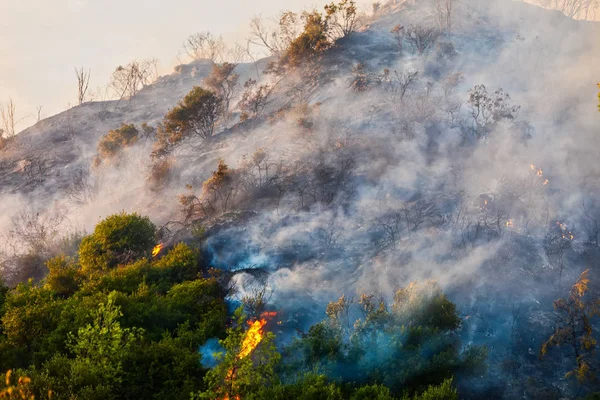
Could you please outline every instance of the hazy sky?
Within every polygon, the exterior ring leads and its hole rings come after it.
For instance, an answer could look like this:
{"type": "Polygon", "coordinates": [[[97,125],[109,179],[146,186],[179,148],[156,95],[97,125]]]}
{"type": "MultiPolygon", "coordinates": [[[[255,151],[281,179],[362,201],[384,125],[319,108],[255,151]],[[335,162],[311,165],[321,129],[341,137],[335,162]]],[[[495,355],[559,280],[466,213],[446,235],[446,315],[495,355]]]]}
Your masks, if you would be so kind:
{"type": "Polygon", "coordinates": [[[18,126],[18,131],[34,123],[37,106],[43,105],[43,116],[50,116],[65,109],[76,102],[76,82],[74,67],[82,65],[92,69],[91,88],[106,84],[114,68],[135,58],[156,58],[160,60],[159,73],[169,72],[176,63],[176,56],[185,38],[195,32],[208,30],[229,40],[244,39],[250,17],[260,14],[269,17],[284,9],[298,9],[321,4],[313,0],[168,0],[0,0],[0,102],[13,98],[17,108],[17,118],[32,115],[18,126]]]}

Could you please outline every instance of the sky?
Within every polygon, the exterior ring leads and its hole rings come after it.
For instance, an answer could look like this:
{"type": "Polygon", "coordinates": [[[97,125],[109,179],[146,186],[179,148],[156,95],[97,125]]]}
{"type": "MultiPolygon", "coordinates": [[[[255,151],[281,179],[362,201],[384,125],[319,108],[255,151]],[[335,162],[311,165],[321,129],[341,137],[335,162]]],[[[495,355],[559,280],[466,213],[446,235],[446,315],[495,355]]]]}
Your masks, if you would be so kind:
{"type": "Polygon", "coordinates": [[[117,66],[138,58],[155,58],[159,60],[159,74],[169,73],[177,63],[177,55],[186,37],[193,33],[207,30],[216,35],[223,35],[227,41],[241,41],[246,36],[250,19],[256,15],[270,17],[285,9],[301,10],[315,4],[315,0],[212,0],[0,0],[0,92],[0,103],[12,99],[16,106],[17,119],[26,118],[16,127],[19,131],[36,122],[37,106],[43,106],[42,115],[46,118],[76,104],[77,90],[74,68],[82,66],[91,69],[90,90],[107,84],[111,74],[117,66]]]}

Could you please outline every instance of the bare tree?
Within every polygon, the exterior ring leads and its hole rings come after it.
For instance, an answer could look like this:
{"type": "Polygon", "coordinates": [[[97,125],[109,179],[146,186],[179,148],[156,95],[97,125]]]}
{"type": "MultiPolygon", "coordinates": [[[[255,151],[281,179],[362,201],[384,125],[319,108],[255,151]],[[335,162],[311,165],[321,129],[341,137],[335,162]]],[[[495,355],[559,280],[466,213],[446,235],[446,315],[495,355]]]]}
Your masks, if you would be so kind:
{"type": "Polygon", "coordinates": [[[433,46],[436,42],[440,35],[440,31],[434,27],[429,27],[421,25],[412,25],[407,29],[406,34],[406,38],[413,50],[419,54],[423,54],[429,52],[433,46]]]}
{"type": "Polygon", "coordinates": [[[214,64],[212,72],[205,80],[205,85],[217,94],[221,101],[220,113],[225,123],[229,117],[230,105],[231,101],[238,87],[239,81],[239,75],[234,72],[238,64],[226,63],[221,64],[214,64]]]}
{"type": "Polygon", "coordinates": [[[206,31],[193,34],[188,37],[184,43],[183,48],[186,53],[194,60],[198,60],[205,59],[214,62],[218,62],[225,52],[225,45],[221,36],[215,38],[210,32],[206,31]]]}
{"type": "Polygon", "coordinates": [[[79,169],[74,175],[66,189],[66,193],[70,202],[75,205],[81,206],[92,202],[96,196],[100,188],[100,181],[96,176],[92,176],[88,170],[79,169]]]}
{"type": "Polygon", "coordinates": [[[43,105],[36,107],[37,114],[37,118],[36,122],[38,122],[43,118],[42,113],[43,105]]]}
{"type": "Polygon", "coordinates": [[[402,54],[403,48],[403,44],[406,31],[404,26],[403,26],[399,24],[393,27],[390,31],[390,32],[393,36],[398,46],[398,52],[402,54]]]}
{"type": "Polygon", "coordinates": [[[242,113],[241,119],[244,120],[252,118],[253,119],[257,118],[271,101],[270,96],[273,89],[270,85],[266,84],[258,85],[257,80],[249,79],[244,85],[244,92],[238,106],[242,113]]]}
{"type": "Polygon", "coordinates": [[[448,32],[450,32],[452,28],[452,14],[455,0],[434,0],[434,7],[435,17],[438,23],[440,30],[445,30],[448,32]]]}
{"type": "Polygon", "coordinates": [[[300,19],[298,15],[290,11],[286,11],[280,15],[277,24],[277,28],[270,30],[260,17],[256,17],[251,20],[250,27],[251,32],[249,42],[254,45],[267,49],[270,54],[276,56],[281,56],[288,48],[290,44],[300,33],[300,19]]]}
{"type": "Polygon", "coordinates": [[[154,59],[146,59],[144,60],[135,60],[125,66],[118,66],[112,75],[110,85],[113,89],[120,100],[126,97],[130,98],[136,95],[141,88],[155,81],[157,77],[157,65],[158,61],[154,59]]]}
{"type": "Polygon", "coordinates": [[[571,18],[578,19],[591,20],[595,19],[596,13],[600,3],[598,0],[544,0],[544,6],[555,9],[560,11],[567,16],[571,18]]]}
{"type": "Polygon", "coordinates": [[[399,72],[394,69],[393,73],[388,70],[384,70],[383,78],[382,81],[384,90],[390,102],[394,104],[402,103],[409,89],[417,83],[419,74],[419,71],[410,70],[399,72]]]}
{"type": "Polygon", "coordinates": [[[19,121],[16,120],[16,105],[11,98],[7,103],[0,108],[0,116],[2,119],[2,129],[4,133],[4,137],[8,138],[12,137],[16,135],[16,126],[19,121]]]}
{"type": "Polygon", "coordinates": [[[78,85],[78,106],[84,103],[86,99],[86,95],[89,87],[89,83],[91,74],[91,70],[85,71],[82,65],[79,69],[75,68],[75,72],[77,77],[78,85]]]}

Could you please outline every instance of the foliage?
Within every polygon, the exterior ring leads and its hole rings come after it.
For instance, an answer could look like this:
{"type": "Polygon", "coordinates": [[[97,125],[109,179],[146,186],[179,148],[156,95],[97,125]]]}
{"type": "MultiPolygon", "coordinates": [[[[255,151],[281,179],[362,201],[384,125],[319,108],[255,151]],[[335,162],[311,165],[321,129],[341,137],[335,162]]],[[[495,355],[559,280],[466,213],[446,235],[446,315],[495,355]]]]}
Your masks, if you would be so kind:
{"type": "Polygon", "coordinates": [[[117,155],[125,148],[133,145],[138,140],[139,132],[137,128],[132,124],[127,125],[123,124],[120,128],[110,131],[99,140],[98,145],[98,154],[101,160],[105,160],[112,159],[117,155]]]}
{"type": "Polygon", "coordinates": [[[358,17],[358,13],[355,1],[351,0],[342,0],[338,3],[333,2],[325,6],[325,17],[329,30],[329,34],[333,41],[339,38],[344,38],[348,36],[356,30],[359,22],[358,17]]]}
{"type": "Polygon", "coordinates": [[[575,356],[576,368],[568,373],[566,377],[575,376],[579,382],[587,382],[593,378],[595,349],[597,342],[593,334],[593,326],[591,319],[595,316],[600,314],[600,299],[587,296],[589,280],[589,270],[582,272],[577,281],[572,287],[568,298],[555,300],[554,305],[559,321],[555,332],[542,346],[541,350],[542,356],[546,355],[550,347],[566,344],[571,346],[575,356]]]}
{"type": "Polygon", "coordinates": [[[119,264],[125,264],[149,254],[155,244],[155,227],[148,217],[142,217],[137,214],[127,214],[123,212],[108,217],[99,223],[96,227],[93,234],[84,238],[80,246],[79,255],[81,265],[84,271],[90,271],[114,268],[119,264]]]}
{"type": "MultiPolygon", "coordinates": [[[[223,160],[219,160],[218,168],[212,174],[202,185],[202,191],[199,198],[193,192],[179,196],[179,201],[182,206],[186,222],[196,217],[203,217],[226,212],[235,204],[236,196],[241,189],[239,172],[228,167],[223,160]]],[[[189,186],[190,192],[193,187],[189,186]]]]}
{"type": "Polygon", "coordinates": [[[48,273],[45,279],[45,286],[61,297],[68,297],[74,294],[82,284],[84,277],[74,260],[71,259],[64,255],[62,256],[58,256],[47,261],[48,273]]]}
{"type": "Polygon", "coordinates": [[[8,370],[5,375],[4,382],[0,381],[0,399],[5,399],[9,400],[11,399],[18,400],[16,399],[27,400],[33,400],[34,398],[30,388],[31,378],[24,376],[20,376],[15,383],[12,377],[12,370],[8,370]]]}
{"type": "Polygon", "coordinates": [[[197,86],[190,91],[178,105],[168,112],[165,117],[163,123],[166,131],[169,135],[169,142],[174,145],[187,137],[192,136],[197,136],[205,139],[212,136],[219,111],[221,101],[217,95],[213,92],[197,86]]]}
{"type": "Polygon", "coordinates": [[[390,308],[383,300],[371,295],[363,295],[357,303],[342,296],[338,301],[330,303],[327,309],[328,320],[313,326],[285,350],[284,357],[289,363],[283,366],[285,376],[292,376],[301,371],[309,371],[315,368],[342,382],[356,382],[362,384],[377,382],[384,383],[396,396],[406,392],[419,393],[430,385],[438,385],[458,373],[471,373],[481,370],[487,355],[485,349],[476,347],[463,349],[456,332],[461,322],[457,314],[455,305],[448,300],[434,282],[420,284],[414,283],[397,291],[390,308]],[[362,317],[355,320],[353,308],[355,304],[362,317]]]}
{"type": "Polygon", "coordinates": [[[245,398],[250,394],[263,388],[272,386],[278,380],[274,369],[281,357],[277,352],[273,343],[274,335],[269,331],[255,349],[247,356],[240,357],[241,346],[247,334],[244,328],[246,324],[246,317],[243,313],[242,308],[238,308],[234,314],[233,326],[227,330],[227,338],[219,342],[226,352],[216,354],[219,364],[207,373],[206,380],[208,390],[193,397],[194,399],[237,398],[245,398]]]}
{"type": "Polygon", "coordinates": [[[284,63],[293,67],[298,66],[304,62],[311,59],[332,45],[328,37],[329,28],[327,19],[316,11],[308,13],[303,13],[302,18],[304,25],[303,32],[295,39],[291,42],[283,58],[284,63]]]}
{"type": "MultiPolygon", "coordinates": [[[[178,244],[163,257],[149,261],[143,258],[132,264],[108,270],[82,269],[75,260],[62,255],[48,261],[50,273],[40,286],[30,281],[11,289],[0,287],[0,369],[22,368],[24,374],[32,378],[31,391],[38,398],[68,399],[75,398],[95,399],[116,398],[181,399],[202,388],[205,370],[200,363],[198,348],[210,337],[222,337],[226,321],[225,292],[215,279],[202,279],[198,253],[184,244],[178,244]]],[[[117,242],[127,249],[135,249],[139,236],[123,234],[108,236],[114,248],[117,242]]],[[[125,221],[101,222],[95,233],[104,234],[112,229],[127,226],[127,215],[121,214],[125,221]]],[[[147,220],[134,214],[136,223],[147,220]]],[[[144,224],[135,231],[148,226],[144,224]]]]}

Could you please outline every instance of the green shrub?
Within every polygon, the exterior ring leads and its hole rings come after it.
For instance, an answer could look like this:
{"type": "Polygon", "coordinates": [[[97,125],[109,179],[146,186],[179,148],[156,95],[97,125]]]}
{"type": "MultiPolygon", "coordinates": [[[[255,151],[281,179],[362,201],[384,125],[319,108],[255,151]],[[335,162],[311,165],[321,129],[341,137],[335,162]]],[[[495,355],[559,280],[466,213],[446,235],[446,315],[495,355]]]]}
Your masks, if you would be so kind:
{"type": "Polygon", "coordinates": [[[135,214],[119,213],[106,218],[96,226],[93,234],[88,236],[83,239],[79,250],[80,262],[84,271],[104,270],[113,268],[119,264],[125,264],[146,256],[150,253],[155,244],[155,226],[148,218],[135,214]]]}
{"type": "Polygon", "coordinates": [[[84,277],[80,270],[73,260],[65,256],[58,256],[51,259],[46,262],[49,272],[45,279],[45,286],[52,290],[60,297],[68,297],[74,294],[79,288],[83,281],[84,277]]]}

